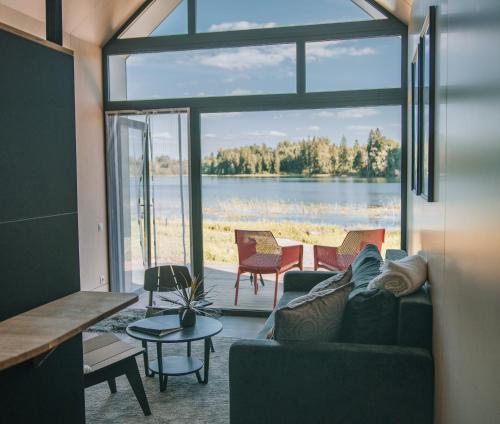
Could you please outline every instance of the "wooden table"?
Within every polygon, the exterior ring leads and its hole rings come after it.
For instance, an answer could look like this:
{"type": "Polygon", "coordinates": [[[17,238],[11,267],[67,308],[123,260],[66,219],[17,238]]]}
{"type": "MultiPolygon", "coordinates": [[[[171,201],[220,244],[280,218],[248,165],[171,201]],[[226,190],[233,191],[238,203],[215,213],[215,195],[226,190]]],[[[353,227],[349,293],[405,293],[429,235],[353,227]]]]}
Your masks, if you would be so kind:
{"type": "Polygon", "coordinates": [[[64,297],[0,322],[0,371],[30,360],[35,362],[40,361],[61,344],[83,331],[90,326],[111,315],[131,304],[136,302],[138,298],[137,294],[97,292],[88,292],[82,291],[64,297]]]}

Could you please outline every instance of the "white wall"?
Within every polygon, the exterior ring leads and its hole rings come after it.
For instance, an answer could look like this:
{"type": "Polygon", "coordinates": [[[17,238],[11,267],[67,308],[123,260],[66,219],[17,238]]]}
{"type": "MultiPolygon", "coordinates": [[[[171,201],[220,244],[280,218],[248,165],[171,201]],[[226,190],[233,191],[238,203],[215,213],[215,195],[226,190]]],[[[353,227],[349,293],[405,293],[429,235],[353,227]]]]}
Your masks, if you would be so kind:
{"type": "Polygon", "coordinates": [[[435,423],[458,424],[491,424],[500,422],[500,366],[498,360],[500,349],[500,168],[498,164],[500,156],[500,2],[496,0],[414,0],[410,25],[409,56],[413,57],[417,38],[429,5],[438,3],[438,72],[436,178],[437,202],[429,203],[411,193],[408,200],[409,248],[411,252],[422,252],[428,259],[434,309],[434,347],[436,386],[435,423]]]}
{"type": "Polygon", "coordinates": [[[80,274],[82,290],[108,290],[108,256],[106,221],[105,158],[105,144],[103,120],[102,68],[101,51],[100,47],[70,36],[70,48],[74,49],[75,73],[76,132],[77,148],[78,204],[79,218],[80,274]]]}

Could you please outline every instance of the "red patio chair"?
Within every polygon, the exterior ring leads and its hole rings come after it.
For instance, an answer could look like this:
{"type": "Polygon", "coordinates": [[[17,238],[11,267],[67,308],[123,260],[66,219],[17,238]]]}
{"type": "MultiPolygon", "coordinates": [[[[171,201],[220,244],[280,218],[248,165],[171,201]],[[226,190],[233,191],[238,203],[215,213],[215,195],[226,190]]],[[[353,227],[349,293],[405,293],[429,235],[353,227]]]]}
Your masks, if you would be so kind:
{"type": "Polygon", "coordinates": [[[276,278],[275,286],[273,307],[276,306],[278,286],[278,279],[280,274],[292,268],[297,267],[302,270],[303,266],[303,245],[283,246],[279,246],[271,231],[235,230],[235,240],[238,250],[239,264],[235,289],[235,305],[237,305],[239,287],[240,275],[247,272],[253,275],[254,294],[257,294],[259,285],[257,277],[258,274],[275,274],[276,278]]]}
{"type": "Polygon", "coordinates": [[[336,247],[314,245],[314,269],[316,270],[321,267],[333,271],[343,271],[348,268],[365,245],[370,244],[376,245],[380,251],[385,238],[385,229],[377,229],[373,230],[365,230],[349,231],[340,246],[336,247]]]}

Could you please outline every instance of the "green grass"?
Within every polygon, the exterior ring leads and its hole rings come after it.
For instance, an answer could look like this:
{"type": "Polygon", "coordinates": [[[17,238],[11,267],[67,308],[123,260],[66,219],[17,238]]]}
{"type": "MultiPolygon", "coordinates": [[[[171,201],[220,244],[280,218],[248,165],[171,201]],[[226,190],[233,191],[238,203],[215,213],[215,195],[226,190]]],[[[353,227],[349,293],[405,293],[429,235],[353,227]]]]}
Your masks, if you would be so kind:
{"type": "MultiPolygon", "coordinates": [[[[204,221],[204,233],[205,263],[237,263],[237,256],[236,247],[234,243],[234,229],[263,230],[271,230],[276,238],[284,238],[293,240],[303,244],[315,244],[335,246],[340,244],[346,235],[346,231],[338,226],[313,224],[293,222],[278,222],[268,221],[243,223],[241,222],[219,222],[215,221],[209,222],[204,221]]],[[[386,234],[386,241],[383,248],[399,248],[400,230],[389,230],[386,234]]]]}
{"type": "MultiPolygon", "coordinates": [[[[367,216],[373,219],[392,217],[395,223],[399,220],[400,204],[395,202],[373,207],[324,203],[313,203],[270,201],[264,202],[250,199],[228,198],[211,208],[204,208],[203,212],[205,216],[216,216],[218,220],[203,219],[203,228],[204,258],[206,264],[237,264],[237,254],[234,238],[234,229],[265,230],[272,231],[275,237],[289,239],[304,244],[314,244],[338,246],[346,235],[346,230],[340,226],[293,221],[285,221],[282,216],[313,216],[324,221],[333,215],[356,216],[367,216]],[[255,221],[256,217],[262,217],[261,221],[255,221]]],[[[160,219],[156,219],[156,249],[159,263],[183,263],[182,227],[180,219],[160,219]]],[[[140,265],[142,264],[137,222],[133,221],[131,230],[132,238],[125,241],[125,250],[130,262],[140,265]],[[136,260],[131,260],[132,252],[136,260]]],[[[383,249],[392,248],[399,248],[400,229],[392,228],[386,230],[386,239],[383,249]]],[[[189,249],[189,226],[186,226],[186,242],[189,249]]]]}
{"type": "MultiPolygon", "coordinates": [[[[266,221],[252,222],[230,221],[211,221],[205,220],[203,224],[203,239],[206,264],[237,264],[237,253],[234,241],[234,229],[265,230],[271,230],[275,237],[290,239],[305,244],[317,244],[335,246],[340,244],[345,236],[346,232],[343,228],[332,225],[324,225],[294,222],[284,222],[266,221]]],[[[183,258],[182,252],[181,221],[168,220],[168,225],[163,221],[156,223],[157,235],[157,245],[159,263],[181,263],[183,258]]],[[[386,241],[383,248],[399,248],[400,230],[387,230],[386,235],[386,241]]],[[[138,237],[132,237],[131,244],[135,252],[140,252],[138,237]]],[[[187,241],[190,235],[187,234],[187,241]]]]}

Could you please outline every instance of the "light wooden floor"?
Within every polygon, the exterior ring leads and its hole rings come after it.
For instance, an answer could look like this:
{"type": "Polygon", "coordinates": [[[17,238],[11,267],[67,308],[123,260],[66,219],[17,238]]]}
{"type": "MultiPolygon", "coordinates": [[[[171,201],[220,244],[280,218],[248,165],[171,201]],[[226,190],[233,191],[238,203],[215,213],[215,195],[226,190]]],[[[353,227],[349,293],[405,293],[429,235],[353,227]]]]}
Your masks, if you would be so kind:
{"type": "MultiPolygon", "coordinates": [[[[210,300],[214,302],[213,308],[267,311],[272,311],[273,305],[275,282],[275,276],[270,274],[263,276],[265,286],[259,285],[258,295],[254,295],[254,289],[250,282],[249,273],[241,276],[238,300],[238,305],[234,305],[235,289],[235,284],[238,264],[211,264],[204,267],[204,281],[205,289],[211,289],[210,300]]],[[[303,262],[305,270],[313,270],[313,246],[308,244],[303,244],[303,262]]],[[[132,307],[146,307],[148,300],[147,294],[142,294],[138,302],[132,307]]],[[[290,239],[278,238],[277,241],[282,246],[295,245],[299,242],[290,239]]],[[[283,292],[283,275],[279,277],[278,296],[278,301],[283,292]]],[[[143,281],[143,271],[137,271],[137,275],[133,279],[133,281],[143,281]]],[[[158,305],[162,305],[162,300],[157,300],[158,305]]],[[[140,289],[143,285],[138,285],[134,287],[140,289]]],[[[161,296],[169,296],[166,292],[161,296]]]]}
{"type": "MultiPolygon", "coordinates": [[[[211,298],[214,302],[214,307],[221,308],[229,308],[253,310],[264,310],[269,311],[273,309],[273,303],[275,283],[275,279],[274,275],[263,275],[264,285],[259,284],[259,289],[257,295],[255,295],[253,286],[250,282],[249,274],[245,274],[241,276],[238,300],[238,305],[234,306],[235,289],[234,285],[236,280],[237,266],[225,265],[215,265],[211,267],[205,267],[205,275],[204,280],[206,289],[211,288],[211,298]]],[[[279,277],[278,296],[278,300],[283,292],[283,275],[279,277]]]]}

